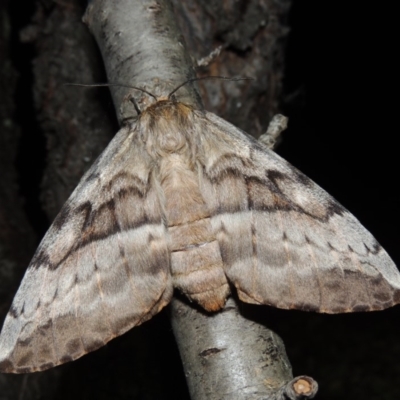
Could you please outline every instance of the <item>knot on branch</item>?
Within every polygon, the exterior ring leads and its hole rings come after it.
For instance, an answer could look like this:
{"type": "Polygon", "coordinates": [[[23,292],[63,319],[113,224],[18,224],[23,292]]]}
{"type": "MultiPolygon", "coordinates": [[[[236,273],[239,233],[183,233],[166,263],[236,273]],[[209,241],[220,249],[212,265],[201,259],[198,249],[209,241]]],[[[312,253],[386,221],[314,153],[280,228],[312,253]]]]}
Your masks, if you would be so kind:
{"type": "Polygon", "coordinates": [[[295,378],[288,382],[277,391],[272,400],[299,400],[312,399],[316,394],[318,390],[318,385],[316,381],[312,378],[307,376],[300,376],[295,378]]]}

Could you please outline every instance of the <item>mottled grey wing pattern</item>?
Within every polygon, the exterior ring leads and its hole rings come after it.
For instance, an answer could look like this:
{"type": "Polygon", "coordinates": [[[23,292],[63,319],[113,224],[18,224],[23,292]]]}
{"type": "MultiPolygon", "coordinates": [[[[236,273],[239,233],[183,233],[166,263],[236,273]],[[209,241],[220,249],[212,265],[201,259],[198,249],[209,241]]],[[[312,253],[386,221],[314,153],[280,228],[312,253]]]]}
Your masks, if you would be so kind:
{"type": "Polygon", "coordinates": [[[5,322],[0,339],[0,371],[5,372],[29,372],[46,369],[79,357],[103,345],[111,339],[148,319],[169,302],[172,295],[172,286],[169,269],[169,258],[166,235],[166,229],[162,220],[162,213],[152,175],[151,163],[139,140],[132,146],[134,131],[127,128],[120,131],[94,165],[85,175],[57,217],[41,243],[25,275],[5,322]]]}
{"type": "Polygon", "coordinates": [[[292,308],[330,313],[373,310],[380,310],[400,302],[400,282],[398,270],[385,251],[357,219],[308,178],[272,151],[267,149],[232,125],[211,113],[207,113],[209,131],[203,136],[207,157],[203,161],[203,191],[212,215],[212,225],[220,245],[226,276],[236,286],[240,298],[248,303],[267,304],[286,309],[292,308]]]}

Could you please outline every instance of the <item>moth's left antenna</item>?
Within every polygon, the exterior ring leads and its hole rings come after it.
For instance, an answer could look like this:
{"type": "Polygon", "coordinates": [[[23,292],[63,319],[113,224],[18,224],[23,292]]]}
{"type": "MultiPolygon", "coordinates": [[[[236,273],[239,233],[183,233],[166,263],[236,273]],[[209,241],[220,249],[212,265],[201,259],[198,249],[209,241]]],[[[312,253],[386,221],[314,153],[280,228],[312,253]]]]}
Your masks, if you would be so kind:
{"type": "Polygon", "coordinates": [[[64,83],[65,86],[71,86],[92,87],[122,87],[129,88],[141,91],[142,92],[147,94],[157,100],[156,96],[150,92],[142,88],[134,86],[116,83],[110,83],[90,84],[69,83],[64,83]]]}

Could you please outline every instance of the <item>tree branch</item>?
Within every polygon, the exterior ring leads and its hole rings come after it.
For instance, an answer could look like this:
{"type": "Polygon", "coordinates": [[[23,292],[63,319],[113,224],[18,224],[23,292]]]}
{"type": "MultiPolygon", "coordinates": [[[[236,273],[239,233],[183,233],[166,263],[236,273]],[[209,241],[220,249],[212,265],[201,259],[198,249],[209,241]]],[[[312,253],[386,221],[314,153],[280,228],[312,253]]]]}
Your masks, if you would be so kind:
{"type": "MultiPolygon", "coordinates": [[[[273,332],[262,325],[250,321],[242,316],[234,300],[230,299],[222,312],[210,316],[180,300],[174,299],[172,303],[172,323],[187,376],[192,399],[257,398],[275,395],[275,399],[282,398],[289,393],[288,383],[294,394],[297,389],[302,391],[301,396],[311,398],[317,388],[309,377],[304,379],[310,386],[308,391],[304,393],[304,385],[293,386],[290,366],[281,339],[273,332]]],[[[194,71],[182,36],[179,30],[169,1],[161,0],[130,1],[126,0],[117,3],[104,0],[94,0],[90,5],[84,18],[97,41],[104,59],[109,82],[139,87],[151,92],[156,96],[167,96],[177,85],[194,76],[194,71]]],[[[120,121],[136,116],[136,109],[127,101],[132,95],[141,109],[153,101],[146,93],[124,87],[112,86],[111,91],[120,121]]],[[[177,94],[178,100],[201,108],[201,102],[195,85],[187,84],[177,94]]]]}
{"type": "MultiPolygon", "coordinates": [[[[168,95],[173,89],[183,82],[194,77],[195,72],[186,49],[183,37],[175,23],[171,23],[175,18],[169,1],[130,1],[124,0],[117,3],[104,0],[97,0],[90,3],[84,17],[85,21],[94,35],[102,53],[106,68],[109,82],[141,87],[151,92],[156,96],[168,95]]],[[[155,101],[142,92],[124,87],[114,86],[110,88],[120,121],[134,117],[136,112],[127,98],[134,97],[140,108],[145,108],[149,101],[155,101]]],[[[195,83],[184,85],[179,92],[179,100],[188,104],[200,107],[201,101],[195,83]]]]}

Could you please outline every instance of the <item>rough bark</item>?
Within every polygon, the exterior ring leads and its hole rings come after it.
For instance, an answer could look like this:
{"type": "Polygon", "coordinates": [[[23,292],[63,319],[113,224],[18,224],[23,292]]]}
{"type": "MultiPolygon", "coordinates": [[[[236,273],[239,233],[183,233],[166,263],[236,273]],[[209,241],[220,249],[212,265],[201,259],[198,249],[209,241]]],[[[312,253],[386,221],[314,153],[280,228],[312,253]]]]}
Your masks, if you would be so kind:
{"type": "Polygon", "coordinates": [[[89,91],[63,85],[67,83],[90,83],[104,80],[103,66],[98,61],[98,51],[92,37],[81,21],[83,10],[77,0],[66,3],[62,2],[54,3],[47,8],[38,3],[37,11],[31,26],[23,31],[24,40],[34,40],[39,54],[32,64],[35,82],[34,93],[35,104],[41,128],[46,138],[48,156],[42,184],[42,204],[51,222],[78,182],[80,178],[105,147],[115,132],[117,126],[113,120],[113,110],[106,105],[108,93],[101,89],[89,91]]]}
{"type": "MultiPolygon", "coordinates": [[[[24,128],[24,120],[28,117],[18,112],[16,105],[16,94],[19,75],[12,61],[10,45],[13,27],[8,11],[9,2],[0,3],[0,19],[1,23],[0,38],[0,167],[1,174],[0,185],[0,327],[11,304],[12,297],[16,290],[34,249],[35,243],[35,235],[27,217],[26,208],[21,195],[21,179],[17,170],[18,158],[21,147],[21,123],[24,128]]],[[[44,399],[49,399],[54,392],[57,381],[57,371],[49,371],[48,373],[37,376],[13,376],[0,374],[0,399],[15,399],[32,400],[40,396],[44,399]]]]}
{"type": "Polygon", "coordinates": [[[181,28],[191,54],[196,61],[207,56],[219,46],[223,47],[221,53],[209,65],[197,68],[198,76],[206,76],[213,75],[250,77],[255,80],[249,85],[241,86],[234,82],[214,81],[205,81],[199,84],[204,105],[207,110],[212,111],[228,120],[237,126],[256,137],[265,132],[270,120],[279,110],[279,103],[281,99],[284,67],[284,54],[286,38],[289,32],[287,21],[291,0],[241,0],[215,1],[201,0],[194,2],[172,0],[178,23],[181,28]]]}
{"type": "Polygon", "coordinates": [[[10,289],[16,289],[22,274],[24,265],[28,260],[34,247],[33,232],[24,213],[23,204],[21,197],[18,191],[18,178],[15,164],[17,159],[18,147],[21,135],[21,128],[17,123],[15,117],[15,94],[17,87],[18,74],[12,63],[10,55],[10,35],[11,31],[10,20],[7,12],[6,3],[1,3],[0,8],[0,18],[3,24],[0,33],[0,143],[0,169],[1,173],[0,188],[0,312],[2,317],[8,309],[11,294],[10,289]],[[24,249],[20,247],[21,239],[24,243],[24,249]]]}

